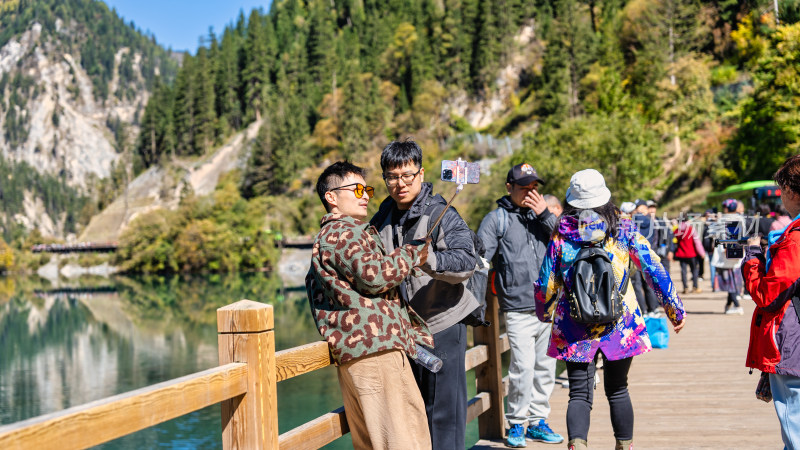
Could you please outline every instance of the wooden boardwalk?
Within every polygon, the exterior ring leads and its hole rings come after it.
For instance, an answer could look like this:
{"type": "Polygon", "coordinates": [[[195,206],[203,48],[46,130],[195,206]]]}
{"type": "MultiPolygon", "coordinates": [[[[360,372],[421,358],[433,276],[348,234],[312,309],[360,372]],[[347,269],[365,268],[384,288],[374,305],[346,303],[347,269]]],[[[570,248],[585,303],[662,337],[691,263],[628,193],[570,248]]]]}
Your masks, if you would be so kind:
{"type": "MultiPolygon", "coordinates": [[[[757,400],[754,395],[759,372],[750,375],[744,364],[749,336],[749,326],[754,306],[751,300],[743,300],[744,316],[722,314],[725,302],[725,293],[711,293],[711,284],[707,281],[700,284],[704,293],[681,296],[688,313],[686,328],[677,336],[671,332],[669,349],[657,350],[634,358],[629,379],[629,385],[635,413],[634,443],[635,449],[783,449],[778,421],[772,404],[757,400]]],[[[611,426],[608,404],[602,391],[602,379],[595,393],[591,427],[588,440],[590,448],[613,449],[615,443],[611,426]]],[[[549,421],[554,430],[566,437],[566,410],[569,390],[556,385],[551,400],[552,410],[549,421]]],[[[479,441],[473,449],[505,448],[501,442],[479,441]]],[[[528,448],[564,448],[565,444],[552,445],[528,442],[528,448]]],[[[677,286],[681,286],[678,264],[673,262],[673,278],[677,286]]]]}

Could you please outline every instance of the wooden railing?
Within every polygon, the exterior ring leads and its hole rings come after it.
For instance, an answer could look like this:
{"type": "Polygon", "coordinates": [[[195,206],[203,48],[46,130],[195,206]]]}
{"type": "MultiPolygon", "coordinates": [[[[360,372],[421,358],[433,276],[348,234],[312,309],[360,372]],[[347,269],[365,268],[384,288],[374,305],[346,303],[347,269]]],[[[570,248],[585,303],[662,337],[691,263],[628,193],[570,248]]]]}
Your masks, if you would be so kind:
{"type": "MultiPolygon", "coordinates": [[[[217,310],[219,356],[220,366],[211,369],[68,409],[0,427],[0,449],[58,448],[62,450],[91,447],[218,403],[222,411],[222,440],[224,449],[319,448],[350,432],[343,408],[332,411],[294,429],[279,435],[278,426],[277,382],[332,365],[327,344],[321,341],[281,351],[275,352],[274,320],[272,306],[247,300],[243,300],[217,310]]],[[[506,335],[500,336],[496,297],[488,298],[487,319],[492,326],[475,328],[475,346],[466,352],[465,370],[476,369],[477,395],[468,402],[467,421],[478,420],[480,438],[501,439],[504,432],[503,400],[506,390],[501,370],[501,353],[509,349],[506,335]]]]}

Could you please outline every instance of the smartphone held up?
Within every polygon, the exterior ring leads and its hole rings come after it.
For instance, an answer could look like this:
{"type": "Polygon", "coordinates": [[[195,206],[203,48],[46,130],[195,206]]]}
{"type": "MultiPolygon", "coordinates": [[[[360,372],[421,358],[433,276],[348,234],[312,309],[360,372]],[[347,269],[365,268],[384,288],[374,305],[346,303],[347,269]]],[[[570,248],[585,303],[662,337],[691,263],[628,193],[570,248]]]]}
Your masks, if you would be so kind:
{"type": "Polygon", "coordinates": [[[458,184],[456,191],[438,217],[428,231],[425,237],[426,239],[430,237],[433,231],[438,225],[447,209],[449,208],[456,196],[463,188],[465,184],[478,184],[480,179],[480,165],[476,163],[471,163],[460,159],[454,161],[450,160],[443,160],[441,167],[441,180],[458,184]]]}

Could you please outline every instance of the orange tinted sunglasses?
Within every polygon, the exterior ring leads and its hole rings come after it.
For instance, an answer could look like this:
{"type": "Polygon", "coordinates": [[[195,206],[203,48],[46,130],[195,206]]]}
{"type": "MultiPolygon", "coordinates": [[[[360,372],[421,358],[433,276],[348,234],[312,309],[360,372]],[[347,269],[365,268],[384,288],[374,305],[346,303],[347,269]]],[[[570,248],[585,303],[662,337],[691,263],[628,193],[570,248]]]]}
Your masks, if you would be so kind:
{"type": "Polygon", "coordinates": [[[348,187],[355,186],[352,190],[358,199],[362,198],[365,191],[368,195],[370,199],[374,197],[374,187],[370,186],[366,186],[360,183],[354,183],[334,188],[329,190],[330,191],[338,190],[342,189],[347,190],[351,189],[343,189],[348,187]]]}

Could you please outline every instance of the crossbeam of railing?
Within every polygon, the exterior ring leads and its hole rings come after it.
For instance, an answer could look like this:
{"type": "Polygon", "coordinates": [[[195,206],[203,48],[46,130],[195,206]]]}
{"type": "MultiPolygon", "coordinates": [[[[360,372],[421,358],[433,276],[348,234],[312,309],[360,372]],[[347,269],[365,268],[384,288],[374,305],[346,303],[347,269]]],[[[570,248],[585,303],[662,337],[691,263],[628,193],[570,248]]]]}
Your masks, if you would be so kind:
{"type": "Polygon", "coordinates": [[[129,392],[0,427],[0,448],[5,450],[16,449],[55,448],[65,449],[90,447],[146,428],[218,403],[229,398],[245,394],[247,386],[247,368],[245,364],[231,363],[129,392]]]}
{"type": "MultiPolygon", "coordinates": [[[[308,449],[321,447],[350,432],[343,408],[337,409],[278,436],[277,383],[333,364],[326,342],[315,342],[279,352],[275,351],[274,321],[272,306],[243,300],[217,310],[220,366],[211,369],[68,409],[0,427],[0,449],[52,448],[68,449],[90,447],[198,410],[217,403],[221,403],[223,448],[272,449],[283,448],[308,449]]],[[[492,326],[475,328],[475,346],[466,352],[465,370],[475,369],[478,394],[468,401],[467,422],[479,418],[480,438],[502,438],[504,430],[503,402],[507,389],[507,380],[502,378],[500,355],[509,349],[508,336],[499,334],[499,317],[496,298],[488,295],[487,319],[492,326]]]]}

